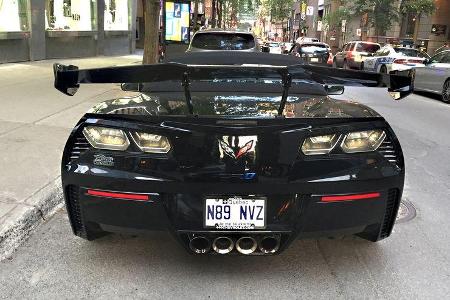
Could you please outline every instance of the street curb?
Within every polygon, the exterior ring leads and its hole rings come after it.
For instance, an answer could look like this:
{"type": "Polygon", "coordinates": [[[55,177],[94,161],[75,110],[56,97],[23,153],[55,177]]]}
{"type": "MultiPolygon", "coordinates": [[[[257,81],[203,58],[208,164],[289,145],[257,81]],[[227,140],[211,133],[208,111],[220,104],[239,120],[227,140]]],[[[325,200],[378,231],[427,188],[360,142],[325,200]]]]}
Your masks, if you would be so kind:
{"type": "Polygon", "coordinates": [[[13,253],[29,236],[35,228],[54,214],[63,204],[63,200],[61,179],[58,175],[58,177],[25,200],[25,203],[31,203],[33,204],[22,205],[16,214],[14,214],[12,218],[5,220],[0,231],[0,261],[9,258],[13,253]]]}

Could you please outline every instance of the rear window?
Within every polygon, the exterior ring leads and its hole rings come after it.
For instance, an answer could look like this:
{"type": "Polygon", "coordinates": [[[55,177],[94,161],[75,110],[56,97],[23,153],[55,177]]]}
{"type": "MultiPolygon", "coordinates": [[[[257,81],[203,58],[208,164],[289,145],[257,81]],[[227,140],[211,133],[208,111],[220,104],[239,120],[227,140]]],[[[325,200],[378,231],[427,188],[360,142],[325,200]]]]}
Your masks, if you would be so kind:
{"type": "Polygon", "coordinates": [[[380,46],[376,44],[361,43],[357,43],[356,47],[354,51],[363,52],[374,53],[380,49],[380,46]]]}
{"type": "Polygon", "coordinates": [[[269,47],[280,47],[280,44],[278,43],[269,43],[269,47]]]}
{"type": "Polygon", "coordinates": [[[404,56],[413,57],[429,58],[428,57],[428,55],[415,49],[403,48],[394,48],[395,52],[400,54],[404,56]]]}
{"type": "Polygon", "coordinates": [[[245,50],[250,49],[255,47],[255,41],[252,35],[243,33],[199,33],[194,36],[191,45],[192,47],[197,48],[209,50],[245,50]]]}
{"type": "Polygon", "coordinates": [[[329,51],[325,44],[301,44],[301,45],[298,50],[304,53],[323,52],[329,51]]]}
{"type": "Polygon", "coordinates": [[[325,44],[311,44],[305,43],[301,45],[302,48],[309,47],[325,48],[327,48],[325,44]]]}

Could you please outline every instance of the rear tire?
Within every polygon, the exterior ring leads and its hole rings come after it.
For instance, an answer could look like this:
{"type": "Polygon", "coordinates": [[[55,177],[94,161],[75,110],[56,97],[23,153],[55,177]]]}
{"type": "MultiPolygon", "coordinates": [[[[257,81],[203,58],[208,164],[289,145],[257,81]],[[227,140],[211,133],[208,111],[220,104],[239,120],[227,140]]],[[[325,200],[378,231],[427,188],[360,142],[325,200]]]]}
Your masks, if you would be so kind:
{"type": "Polygon", "coordinates": [[[364,70],[364,62],[361,62],[360,66],[360,70],[364,70]]]}
{"type": "Polygon", "coordinates": [[[347,70],[350,69],[346,60],[344,60],[343,64],[343,68],[347,70]]]}
{"type": "Polygon", "coordinates": [[[450,78],[446,80],[443,86],[442,95],[442,101],[446,103],[450,103],[450,78]]]}
{"type": "Polygon", "coordinates": [[[385,74],[387,74],[387,69],[385,65],[382,65],[380,68],[380,73],[385,74]]]}
{"type": "Polygon", "coordinates": [[[337,64],[336,59],[333,59],[332,67],[334,68],[338,68],[337,64]]]}

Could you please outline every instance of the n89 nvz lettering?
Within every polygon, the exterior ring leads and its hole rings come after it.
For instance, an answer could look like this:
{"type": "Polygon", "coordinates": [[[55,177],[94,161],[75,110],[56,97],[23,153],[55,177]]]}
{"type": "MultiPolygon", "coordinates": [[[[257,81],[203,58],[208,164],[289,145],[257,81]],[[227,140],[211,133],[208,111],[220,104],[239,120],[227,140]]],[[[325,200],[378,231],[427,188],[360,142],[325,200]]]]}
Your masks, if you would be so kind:
{"type": "MultiPolygon", "coordinates": [[[[231,209],[230,205],[207,205],[207,220],[230,220],[231,216],[231,209]]],[[[258,220],[263,221],[263,206],[257,205],[256,206],[250,205],[240,206],[239,213],[239,220],[244,220],[248,221],[253,220],[258,220]]]]}
{"type": "Polygon", "coordinates": [[[208,205],[208,210],[207,219],[214,220],[220,220],[224,219],[225,220],[229,220],[231,216],[231,209],[229,205],[223,205],[225,206],[219,205],[208,205]]]}

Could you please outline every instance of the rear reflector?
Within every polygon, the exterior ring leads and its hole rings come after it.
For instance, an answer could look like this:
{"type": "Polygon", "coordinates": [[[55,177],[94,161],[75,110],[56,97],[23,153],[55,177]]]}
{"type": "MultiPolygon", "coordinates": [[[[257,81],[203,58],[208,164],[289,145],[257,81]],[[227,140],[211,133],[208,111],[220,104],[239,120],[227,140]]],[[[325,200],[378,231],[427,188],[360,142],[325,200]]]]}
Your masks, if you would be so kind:
{"type": "Polygon", "coordinates": [[[380,197],[380,193],[369,193],[365,194],[359,194],[347,195],[327,196],[322,196],[321,198],[321,202],[327,202],[346,201],[360,200],[367,199],[378,198],[380,197]]]}
{"type": "Polygon", "coordinates": [[[122,193],[111,192],[95,190],[88,190],[87,193],[88,195],[100,197],[112,198],[128,200],[143,201],[149,201],[150,199],[149,195],[143,194],[122,193]]]}

